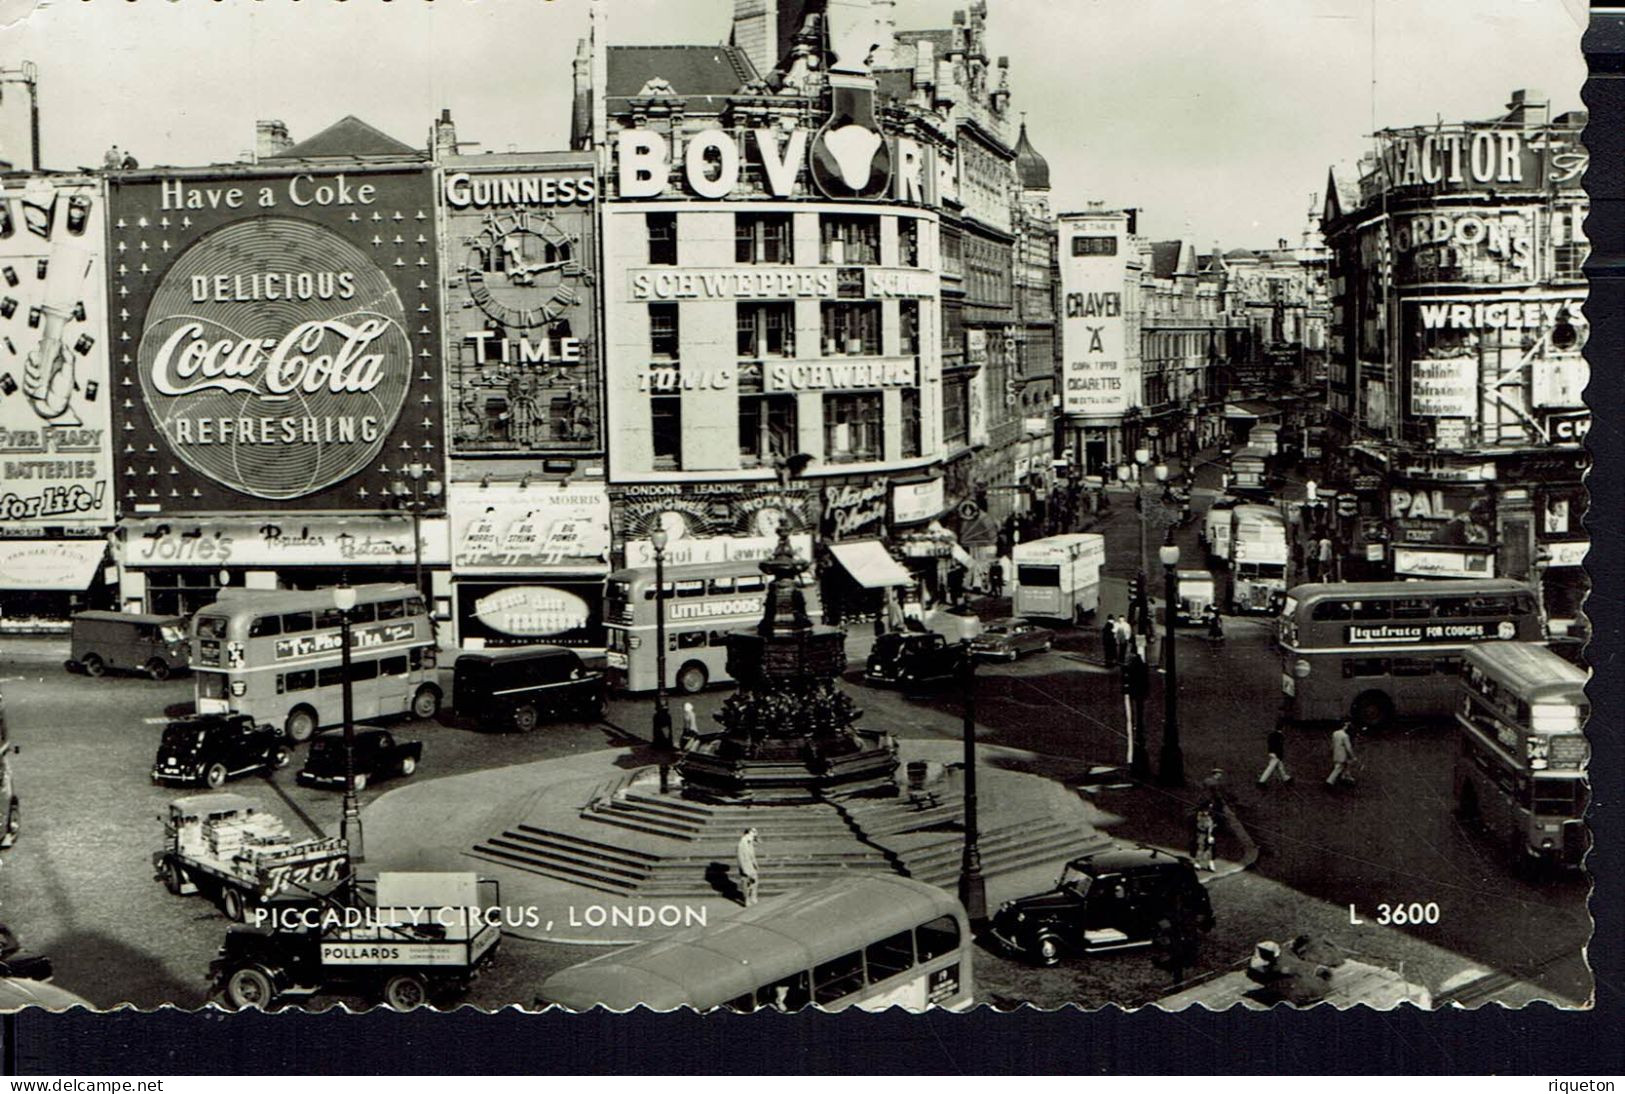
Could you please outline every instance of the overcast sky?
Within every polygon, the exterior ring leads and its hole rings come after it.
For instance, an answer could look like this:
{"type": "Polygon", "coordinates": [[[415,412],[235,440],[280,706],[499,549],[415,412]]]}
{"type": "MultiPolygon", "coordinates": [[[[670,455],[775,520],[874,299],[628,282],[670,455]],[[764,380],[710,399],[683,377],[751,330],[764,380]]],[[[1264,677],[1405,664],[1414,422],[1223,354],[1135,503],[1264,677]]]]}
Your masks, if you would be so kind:
{"type": "MultiPolygon", "coordinates": [[[[1579,45],[1584,0],[990,0],[990,54],[1011,56],[1014,109],[1027,111],[1030,136],[1051,163],[1057,209],[1079,208],[1089,199],[1142,208],[1144,231],[1160,239],[1186,235],[1201,245],[1269,245],[1282,235],[1296,240],[1331,162],[1357,158],[1376,127],[1494,117],[1515,87],[1545,90],[1557,112],[1579,108],[1585,69],[1579,45]]],[[[97,3],[57,0],[0,33],[0,62],[36,61],[40,68],[44,165],[57,168],[97,164],[111,143],[129,149],[144,166],[228,161],[252,145],[256,118],[282,118],[297,141],[350,113],[418,147],[440,107],[451,107],[461,137],[491,150],[560,148],[567,139],[574,41],[586,31],[588,0],[349,0],[97,3]]],[[[610,43],[708,43],[726,39],[733,0],[603,0],[610,43]]],[[[967,0],[897,0],[900,28],[946,26],[967,0]]],[[[0,0],[0,20],[19,1],[0,0]]]]}

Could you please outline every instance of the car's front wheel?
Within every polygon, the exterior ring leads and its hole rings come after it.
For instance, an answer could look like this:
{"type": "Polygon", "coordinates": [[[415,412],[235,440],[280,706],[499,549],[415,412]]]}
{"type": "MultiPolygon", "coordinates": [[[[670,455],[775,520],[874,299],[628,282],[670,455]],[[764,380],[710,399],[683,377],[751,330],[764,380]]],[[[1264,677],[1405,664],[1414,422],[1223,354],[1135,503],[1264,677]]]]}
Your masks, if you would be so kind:
{"type": "Polygon", "coordinates": [[[1047,967],[1053,967],[1059,963],[1063,953],[1063,946],[1059,935],[1053,931],[1046,930],[1039,932],[1034,938],[1029,950],[1033,959],[1037,964],[1047,967]]]}
{"type": "Polygon", "coordinates": [[[227,1003],[234,1009],[264,1009],[270,1006],[277,994],[272,973],[259,966],[244,966],[233,971],[227,979],[224,992],[227,1003]]]}

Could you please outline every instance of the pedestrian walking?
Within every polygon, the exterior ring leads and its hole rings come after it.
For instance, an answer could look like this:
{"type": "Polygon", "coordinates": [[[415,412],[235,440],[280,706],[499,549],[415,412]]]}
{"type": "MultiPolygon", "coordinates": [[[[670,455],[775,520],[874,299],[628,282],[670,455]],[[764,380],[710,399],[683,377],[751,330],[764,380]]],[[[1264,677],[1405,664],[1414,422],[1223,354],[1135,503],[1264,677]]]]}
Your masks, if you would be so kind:
{"type": "Polygon", "coordinates": [[[1117,618],[1113,615],[1108,615],[1105,623],[1102,628],[1102,644],[1104,664],[1108,667],[1115,667],[1118,662],[1117,618]]]}
{"type": "Polygon", "coordinates": [[[1222,645],[1225,636],[1222,621],[1216,606],[1210,604],[1206,610],[1206,635],[1211,647],[1217,647],[1222,645]]]}
{"type": "Polygon", "coordinates": [[[1194,862],[1197,869],[1211,872],[1215,870],[1213,858],[1217,824],[1212,810],[1205,804],[1197,809],[1195,816],[1194,862]]]}
{"type": "Polygon", "coordinates": [[[1002,598],[1004,594],[1004,574],[1003,570],[1004,560],[996,557],[988,571],[988,582],[990,595],[996,599],[1002,598]]]}
{"type": "Polygon", "coordinates": [[[754,827],[745,829],[738,842],[737,850],[739,881],[744,906],[748,908],[756,904],[759,879],[759,869],[756,850],[757,842],[757,831],[754,827]]]}
{"type": "Polygon", "coordinates": [[[1123,664],[1123,686],[1124,692],[1129,701],[1130,730],[1145,726],[1145,708],[1150,684],[1148,666],[1137,650],[1130,647],[1125,654],[1123,664]]]}
{"type": "Polygon", "coordinates": [[[1285,735],[1282,723],[1278,720],[1266,739],[1266,747],[1268,758],[1266,766],[1258,778],[1257,785],[1261,788],[1266,787],[1272,776],[1279,773],[1284,783],[1290,785],[1293,780],[1284,760],[1285,735]]]}
{"type": "Polygon", "coordinates": [[[1115,628],[1119,659],[1126,659],[1129,651],[1137,649],[1132,628],[1126,615],[1117,617],[1115,628]]]}
{"type": "Polygon", "coordinates": [[[1319,581],[1330,581],[1332,574],[1333,549],[1331,539],[1323,536],[1318,542],[1316,551],[1318,562],[1319,581]]]}
{"type": "Polygon", "coordinates": [[[1352,785],[1354,780],[1349,770],[1356,759],[1349,731],[1350,723],[1344,720],[1332,734],[1331,741],[1333,767],[1326,781],[1327,786],[1352,785]]]}

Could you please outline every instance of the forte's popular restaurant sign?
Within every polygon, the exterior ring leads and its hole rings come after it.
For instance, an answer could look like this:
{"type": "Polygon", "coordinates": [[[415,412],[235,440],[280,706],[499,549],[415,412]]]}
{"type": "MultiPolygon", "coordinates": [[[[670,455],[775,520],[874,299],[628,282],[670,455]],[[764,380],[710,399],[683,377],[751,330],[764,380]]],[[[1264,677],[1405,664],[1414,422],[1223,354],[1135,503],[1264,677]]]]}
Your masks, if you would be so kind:
{"type": "Polygon", "coordinates": [[[349,175],[339,172],[268,173],[116,179],[112,184],[110,275],[119,490],[127,512],[185,512],[240,506],[244,497],[315,510],[365,507],[385,492],[398,464],[440,462],[440,394],[434,194],[427,169],[349,175]]]}

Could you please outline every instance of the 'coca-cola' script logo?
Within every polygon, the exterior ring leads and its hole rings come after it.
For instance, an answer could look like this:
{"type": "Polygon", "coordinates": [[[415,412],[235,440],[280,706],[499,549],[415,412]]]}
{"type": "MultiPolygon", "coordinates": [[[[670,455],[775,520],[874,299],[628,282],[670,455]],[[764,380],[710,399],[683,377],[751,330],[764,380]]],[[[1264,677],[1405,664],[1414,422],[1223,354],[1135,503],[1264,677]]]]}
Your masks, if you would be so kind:
{"type": "Polygon", "coordinates": [[[389,320],[369,318],[352,325],[338,320],[302,322],[281,339],[211,339],[203,322],[184,323],[160,345],[152,367],[151,383],[163,395],[180,396],[211,388],[229,392],[256,392],[263,388],[267,394],[370,392],[384,379],[385,355],[365,352],[390,326],[389,320]],[[339,342],[337,352],[321,353],[329,344],[329,333],[339,342]]]}
{"type": "Polygon", "coordinates": [[[140,345],[140,380],[148,411],[176,457],[203,475],[247,495],[268,499],[300,498],[336,485],[375,462],[403,407],[414,372],[403,307],[394,285],[372,258],[328,228],[293,218],[263,217],[228,225],[202,237],[177,259],[152,296],[140,345]],[[354,285],[352,294],[261,293],[256,286],[289,284],[313,274],[354,285]],[[199,301],[195,284],[222,285],[230,288],[199,301]]]}

